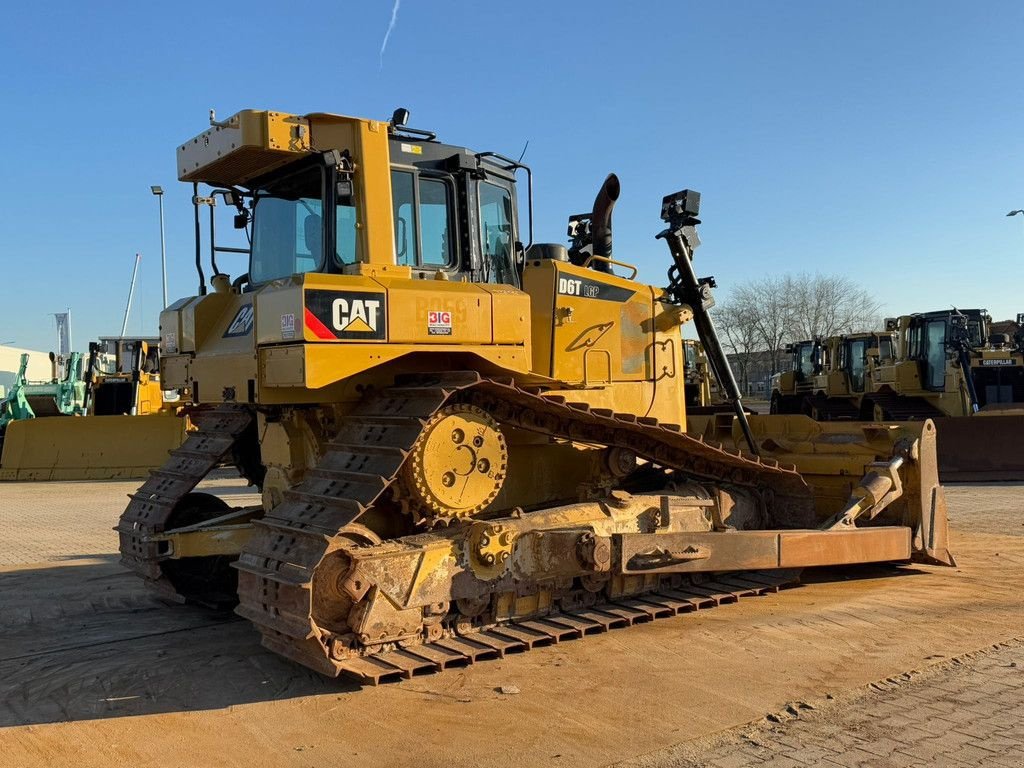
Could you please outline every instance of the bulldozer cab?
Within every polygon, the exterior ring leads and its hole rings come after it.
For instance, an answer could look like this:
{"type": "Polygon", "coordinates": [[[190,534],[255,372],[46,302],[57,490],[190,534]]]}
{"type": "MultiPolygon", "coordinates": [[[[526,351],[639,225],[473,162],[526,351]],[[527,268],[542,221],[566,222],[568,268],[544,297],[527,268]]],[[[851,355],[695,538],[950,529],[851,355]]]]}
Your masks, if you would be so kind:
{"type": "Polygon", "coordinates": [[[865,333],[863,334],[849,334],[841,337],[838,346],[839,351],[838,364],[845,376],[849,392],[861,394],[870,388],[871,372],[878,366],[884,363],[891,363],[893,356],[893,340],[890,333],[865,333]]]}
{"type": "MultiPolygon", "coordinates": [[[[182,177],[207,182],[214,190],[197,198],[197,224],[200,206],[210,206],[210,245],[214,274],[218,273],[217,254],[247,251],[250,264],[238,286],[249,291],[273,281],[301,274],[365,274],[362,265],[391,266],[416,278],[519,285],[523,253],[517,229],[516,171],[526,167],[494,153],[473,153],[464,148],[438,142],[431,132],[329,115],[312,115],[302,118],[271,113],[240,113],[220,126],[246,132],[249,121],[265,121],[271,130],[314,132],[325,145],[345,148],[314,152],[306,142],[292,140],[293,157],[276,158],[272,140],[261,147],[265,156],[253,160],[255,174],[239,174],[237,168],[210,167],[205,155],[202,169],[182,177]],[[223,247],[216,241],[214,209],[219,199],[236,209],[235,227],[247,230],[248,248],[223,247]]],[[[185,151],[179,153],[187,165],[190,155],[185,151]]]]}
{"type": "Polygon", "coordinates": [[[805,396],[814,390],[816,377],[823,371],[824,354],[821,339],[811,339],[785,345],[785,351],[789,357],[790,369],[776,374],[772,377],[772,391],[770,409],[771,414],[793,414],[800,413],[805,396]]]}

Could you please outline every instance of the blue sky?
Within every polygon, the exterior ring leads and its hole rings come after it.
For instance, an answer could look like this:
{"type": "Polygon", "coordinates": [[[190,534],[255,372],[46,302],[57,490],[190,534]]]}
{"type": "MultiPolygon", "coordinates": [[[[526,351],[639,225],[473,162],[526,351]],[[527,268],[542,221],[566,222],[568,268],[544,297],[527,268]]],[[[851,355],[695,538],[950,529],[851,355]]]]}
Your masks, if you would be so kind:
{"type": "MultiPolygon", "coordinates": [[[[72,307],[77,348],[93,337],[118,333],[135,252],[144,254],[130,331],[155,332],[160,302],[159,231],[151,183],[165,187],[171,300],[195,292],[189,188],[175,181],[174,146],[206,128],[209,107],[223,118],[241,108],[336,112],[386,119],[399,104],[412,110],[412,125],[437,131],[444,141],[518,156],[526,140],[535,178],[538,240],[563,241],[566,215],[588,209],[603,176],[614,170],[623,182],[615,223],[617,256],[640,265],[642,279],[662,284],[668,255],[655,237],[661,196],[686,186],[702,192],[704,218],[698,273],[716,275],[723,298],[731,284],[772,271],[844,272],[874,289],[888,314],[958,305],[986,306],[999,318],[1024,310],[1019,288],[1024,254],[1024,217],[1005,218],[1010,208],[1024,208],[1022,141],[1024,4],[942,2],[503,3],[403,0],[383,58],[378,54],[392,11],[392,0],[358,3],[213,3],[198,7],[158,3],[22,3],[6,8],[0,43],[3,101],[0,209],[0,341],[44,350],[53,347],[53,312],[72,307]]],[[[220,265],[236,275],[241,264],[220,265]]]]}

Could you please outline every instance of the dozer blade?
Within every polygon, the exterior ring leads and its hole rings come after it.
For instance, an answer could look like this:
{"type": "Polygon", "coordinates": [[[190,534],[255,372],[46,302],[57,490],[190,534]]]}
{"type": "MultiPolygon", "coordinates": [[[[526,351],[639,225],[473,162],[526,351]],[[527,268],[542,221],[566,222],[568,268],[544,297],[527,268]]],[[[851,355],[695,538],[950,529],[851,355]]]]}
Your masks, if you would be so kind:
{"type": "MultiPolygon", "coordinates": [[[[898,471],[902,480],[902,495],[870,521],[869,525],[902,525],[911,527],[913,559],[920,562],[948,565],[956,564],[948,548],[948,520],[944,493],[939,482],[935,424],[930,420],[880,424],[845,422],[817,422],[803,415],[749,416],[750,427],[762,459],[775,459],[781,463],[794,465],[812,491],[817,517],[828,519],[843,509],[863,477],[871,471],[870,465],[888,461],[903,452],[908,457],[898,471]]],[[[718,417],[688,419],[688,432],[741,447],[745,444],[739,425],[718,417]]]]}
{"type": "Polygon", "coordinates": [[[177,447],[184,441],[187,424],[186,418],[168,415],[145,416],[106,416],[37,418],[10,422],[4,434],[2,453],[0,457],[0,480],[64,480],[144,478],[166,460],[169,451],[177,447]]]}
{"type": "Polygon", "coordinates": [[[947,482],[991,482],[1024,480],[1024,448],[1021,443],[1024,432],[1024,411],[1005,413],[984,410],[973,416],[939,418],[935,420],[938,434],[938,459],[940,478],[947,482]]]}

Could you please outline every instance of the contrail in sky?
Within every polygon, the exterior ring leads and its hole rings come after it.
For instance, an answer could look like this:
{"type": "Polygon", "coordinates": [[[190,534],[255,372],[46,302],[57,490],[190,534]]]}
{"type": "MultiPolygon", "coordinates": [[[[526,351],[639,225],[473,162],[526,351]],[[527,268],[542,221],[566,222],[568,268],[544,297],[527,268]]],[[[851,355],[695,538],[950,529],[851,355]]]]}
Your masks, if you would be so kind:
{"type": "Polygon", "coordinates": [[[381,45],[380,52],[380,67],[383,68],[383,56],[390,36],[395,26],[400,5],[401,0],[395,0],[392,10],[390,21],[381,45]]]}

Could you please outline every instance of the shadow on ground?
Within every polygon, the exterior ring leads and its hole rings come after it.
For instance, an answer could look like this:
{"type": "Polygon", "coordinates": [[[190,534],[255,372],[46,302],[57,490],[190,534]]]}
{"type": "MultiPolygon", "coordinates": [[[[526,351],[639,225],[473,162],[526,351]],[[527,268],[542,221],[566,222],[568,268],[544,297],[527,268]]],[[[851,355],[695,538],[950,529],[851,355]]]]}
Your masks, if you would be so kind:
{"type": "Polygon", "coordinates": [[[342,695],[359,689],[345,680],[327,679],[261,648],[256,630],[233,614],[192,606],[169,606],[150,597],[135,578],[111,559],[0,573],[0,727],[220,708],[241,704],[323,694],[342,695]]]}
{"type": "Polygon", "coordinates": [[[879,564],[836,566],[824,568],[812,568],[806,569],[802,572],[800,582],[806,584],[831,583],[852,580],[862,581],[867,580],[901,578],[927,574],[929,572],[911,565],[887,564],[879,564]]]}
{"type": "MultiPolygon", "coordinates": [[[[118,565],[116,555],[99,559],[0,573],[0,727],[8,726],[225,708],[235,705],[318,695],[345,695],[360,689],[349,681],[325,678],[261,648],[256,630],[232,613],[191,606],[171,606],[152,598],[137,579],[118,565]]],[[[802,582],[819,583],[856,579],[906,578],[923,572],[913,568],[882,565],[806,570],[802,582]]]]}

